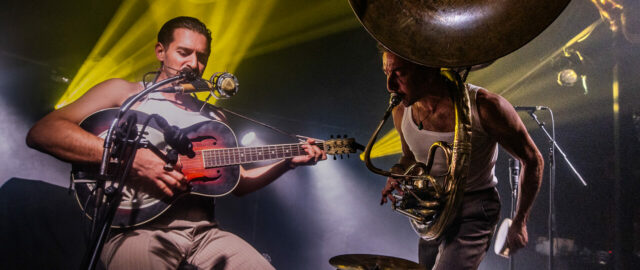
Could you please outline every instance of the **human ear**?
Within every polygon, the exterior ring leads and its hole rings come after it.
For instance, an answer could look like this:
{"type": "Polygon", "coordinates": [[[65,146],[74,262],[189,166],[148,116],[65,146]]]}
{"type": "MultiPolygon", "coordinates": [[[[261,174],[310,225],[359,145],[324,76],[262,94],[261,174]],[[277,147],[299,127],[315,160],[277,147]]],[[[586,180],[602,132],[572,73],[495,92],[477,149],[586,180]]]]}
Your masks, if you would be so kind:
{"type": "Polygon", "coordinates": [[[156,42],[155,49],[156,56],[159,62],[164,62],[165,55],[166,51],[163,45],[159,42],[157,44],[156,42]]]}

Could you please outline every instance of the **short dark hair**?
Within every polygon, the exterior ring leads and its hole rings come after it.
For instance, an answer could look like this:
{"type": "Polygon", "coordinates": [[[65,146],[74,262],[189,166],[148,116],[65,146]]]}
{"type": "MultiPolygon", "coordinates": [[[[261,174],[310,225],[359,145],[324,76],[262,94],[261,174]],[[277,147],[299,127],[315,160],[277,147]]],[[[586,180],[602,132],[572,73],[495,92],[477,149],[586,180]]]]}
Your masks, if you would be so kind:
{"type": "Polygon", "coordinates": [[[385,53],[389,53],[397,56],[411,63],[415,64],[418,70],[427,70],[432,71],[439,70],[442,68],[438,67],[432,67],[423,65],[415,62],[416,61],[408,60],[407,58],[400,56],[395,53],[391,51],[386,47],[380,43],[378,41],[377,46],[377,48],[381,56],[385,53]]]}
{"type": "Polygon", "coordinates": [[[173,42],[173,34],[176,29],[183,28],[199,33],[206,37],[207,41],[207,54],[210,54],[212,37],[211,36],[211,31],[207,28],[205,24],[196,18],[184,16],[180,16],[172,19],[168,21],[163,25],[158,33],[157,39],[163,46],[168,47],[171,42],[173,42]]]}

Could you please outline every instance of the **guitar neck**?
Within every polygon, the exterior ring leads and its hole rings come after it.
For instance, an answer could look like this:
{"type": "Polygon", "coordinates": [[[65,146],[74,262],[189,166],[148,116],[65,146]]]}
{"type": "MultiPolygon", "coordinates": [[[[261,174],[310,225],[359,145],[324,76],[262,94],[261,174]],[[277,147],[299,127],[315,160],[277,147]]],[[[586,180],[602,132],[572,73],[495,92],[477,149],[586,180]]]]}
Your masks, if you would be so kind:
{"type": "MultiPolygon", "coordinates": [[[[263,161],[290,158],[292,157],[306,155],[306,151],[302,147],[303,143],[298,143],[294,144],[287,144],[273,145],[254,147],[227,148],[219,149],[202,150],[202,154],[205,168],[210,168],[244,164],[263,161]]],[[[324,149],[324,143],[320,142],[315,143],[320,149],[324,149]]]]}

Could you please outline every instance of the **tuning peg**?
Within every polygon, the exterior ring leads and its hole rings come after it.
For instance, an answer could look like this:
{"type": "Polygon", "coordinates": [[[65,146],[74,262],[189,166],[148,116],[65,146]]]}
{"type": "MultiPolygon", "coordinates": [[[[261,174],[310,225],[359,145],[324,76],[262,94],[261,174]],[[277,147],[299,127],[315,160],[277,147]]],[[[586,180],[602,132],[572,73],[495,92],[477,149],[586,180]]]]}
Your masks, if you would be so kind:
{"type": "Polygon", "coordinates": [[[346,135],[345,133],[343,138],[347,138],[347,133],[346,135]]]}
{"type": "Polygon", "coordinates": [[[343,155],[341,153],[340,158],[341,159],[343,159],[343,155]]]}
{"type": "Polygon", "coordinates": [[[349,154],[347,154],[347,158],[350,158],[349,154]]]}
{"type": "Polygon", "coordinates": [[[330,135],[330,138],[333,139],[334,137],[334,135],[330,135]]]}
{"type": "Polygon", "coordinates": [[[341,136],[339,135],[337,135],[336,138],[341,138],[341,136]]]}
{"type": "Polygon", "coordinates": [[[337,158],[334,154],[333,159],[334,160],[338,159],[337,158]]]}

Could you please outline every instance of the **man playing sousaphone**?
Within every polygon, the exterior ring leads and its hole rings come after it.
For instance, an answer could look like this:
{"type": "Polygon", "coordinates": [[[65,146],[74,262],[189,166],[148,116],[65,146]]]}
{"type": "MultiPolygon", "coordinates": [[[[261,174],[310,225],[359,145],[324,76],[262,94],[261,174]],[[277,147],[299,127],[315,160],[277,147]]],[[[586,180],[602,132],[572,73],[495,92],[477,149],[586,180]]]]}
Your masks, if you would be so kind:
{"type": "MultiPolygon", "coordinates": [[[[476,269],[485,255],[490,243],[491,236],[499,219],[500,203],[496,188],[497,180],[494,174],[499,144],[522,163],[517,210],[507,236],[506,245],[512,253],[525,246],[528,241],[526,226],[530,210],[541,184],[543,169],[543,159],[513,107],[506,99],[477,86],[464,84],[469,96],[471,120],[471,150],[468,173],[463,189],[464,193],[460,209],[455,219],[436,240],[427,241],[420,238],[419,249],[419,263],[429,269],[476,269]]],[[[406,60],[383,48],[383,71],[387,78],[387,90],[400,96],[402,106],[398,106],[391,111],[395,127],[400,136],[402,145],[402,155],[398,162],[391,169],[392,173],[403,174],[408,167],[417,162],[427,163],[429,146],[438,141],[453,142],[456,123],[454,105],[450,95],[456,86],[450,79],[442,75],[440,69],[423,66],[406,60]]],[[[435,152],[435,158],[429,174],[435,177],[446,174],[449,166],[441,150],[435,152]]],[[[392,193],[395,189],[401,194],[398,179],[389,177],[383,190],[381,204],[386,203],[388,199],[396,201],[392,193]]]]}

